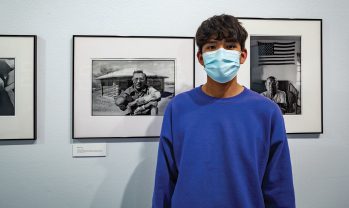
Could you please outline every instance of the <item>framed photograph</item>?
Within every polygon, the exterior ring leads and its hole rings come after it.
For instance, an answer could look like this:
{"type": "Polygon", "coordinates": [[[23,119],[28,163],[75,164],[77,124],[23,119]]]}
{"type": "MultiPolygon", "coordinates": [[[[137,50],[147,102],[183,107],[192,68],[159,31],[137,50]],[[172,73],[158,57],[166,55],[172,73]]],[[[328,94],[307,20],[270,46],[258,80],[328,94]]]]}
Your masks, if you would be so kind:
{"type": "Polygon", "coordinates": [[[148,137],[159,137],[163,116],[167,105],[174,96],[184,91],[194,88],[194,37],[155,37],[133,36],[129,37],[121,36],[96,36],[74,35],[73,41],[73,138],[87,138],[148,137]]]}
{"type": "Polygon", "coordinates": [[[0,140],[26,139],[36,139],[36,36],[30,35],[0,35],[0,125],[1,127],[0,140]]]}
{"type": "Polygon", "coordinates": [[[322,19],[272,19],[250,18],[238,18],[248,32],[249,36],[246,42],[246,48],[249,54],[248,59],[241,67],[241,71],[239,75],[239,81],[254,91],[272,100],[279,105],[284,117],[287,133],[308,133],[317,134],[323,132],[322,82],[322,19]]]}

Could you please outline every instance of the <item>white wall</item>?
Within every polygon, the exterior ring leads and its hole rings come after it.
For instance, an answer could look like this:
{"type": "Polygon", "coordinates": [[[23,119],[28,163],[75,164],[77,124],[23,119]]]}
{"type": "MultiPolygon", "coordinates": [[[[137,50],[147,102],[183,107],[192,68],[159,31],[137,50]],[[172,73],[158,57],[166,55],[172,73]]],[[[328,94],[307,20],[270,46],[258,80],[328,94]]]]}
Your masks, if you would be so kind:
{"type": "MultiPolygon", "coordinates": [[[[256,0],[246,1],[230,1],[226,0],[206,1],[116,0],[54,0],[10,1],[0,0],[0,34],[36,34],[38,38],[38,94],[38,139],[34,141],[0,141],[0,208],[43,207],[55,208],[118,207],[130,208],[139,207],[150,207],[158,139],[120,139],[71,141],[72,115],[71,99],[72,79],[72,34],[115,35],[194,36],[198,25],[205,19],[215,14],[228,13],[236,16],[255,17],[313,18],[323,18],[323,63],[324,133],[318,137],[314,135],[291,135],[289,141],[293,166],[297,203],[300,208],[320,208],[349,207],[349,150],[348,125],[349,109],[347,105],[349,92],[347,50],[349,43],[348,32],[348,1],[344,0],[327,1],[323,0],[263,1],[256,0]],[[108,154],[107,158],[72,158],[72,144],[76,142],[108,142],[108,154]]],[[[205,76],[200,67],[196,75],[199,81],[205,76]]]]}

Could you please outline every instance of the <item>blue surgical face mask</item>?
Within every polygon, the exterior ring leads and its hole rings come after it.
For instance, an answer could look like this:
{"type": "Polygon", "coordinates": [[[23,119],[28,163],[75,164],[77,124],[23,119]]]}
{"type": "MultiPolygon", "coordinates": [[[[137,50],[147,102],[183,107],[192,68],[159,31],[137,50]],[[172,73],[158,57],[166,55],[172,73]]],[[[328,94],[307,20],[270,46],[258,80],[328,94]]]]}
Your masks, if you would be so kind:
{"type": "Polygon", "coordinates": [[[206,73],[210,77],[217,82],[221,83],[225,83],[230,81],[231,80],[236,76],[238,71],[240,67],[240,59],[241,53],[240,51],[232,50],[227,50],[223,48],[220,48],[220,49],[203,53],[203,59],[206,73]]]}

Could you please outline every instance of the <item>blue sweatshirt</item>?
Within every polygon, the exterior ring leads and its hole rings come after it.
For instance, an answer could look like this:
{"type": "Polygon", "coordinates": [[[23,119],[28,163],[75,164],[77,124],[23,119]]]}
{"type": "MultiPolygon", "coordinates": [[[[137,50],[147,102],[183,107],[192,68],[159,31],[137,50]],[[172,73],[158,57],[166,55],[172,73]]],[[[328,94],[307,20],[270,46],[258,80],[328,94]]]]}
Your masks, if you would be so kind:
{"type": "Polygon", "coordinates": [[[216,98],[206,95],[202,90],[200,86],[192,90],[175,96],[168,105],[164,116],[159,144],[154,193],[153,194],[153,208],[260,208],[264,207],[281,208],[295,208],[295,201],[291,165],[286,133],[282,114],[277,104],[266,98],[246,88],[238,95],[228,98],[216,98]]]}

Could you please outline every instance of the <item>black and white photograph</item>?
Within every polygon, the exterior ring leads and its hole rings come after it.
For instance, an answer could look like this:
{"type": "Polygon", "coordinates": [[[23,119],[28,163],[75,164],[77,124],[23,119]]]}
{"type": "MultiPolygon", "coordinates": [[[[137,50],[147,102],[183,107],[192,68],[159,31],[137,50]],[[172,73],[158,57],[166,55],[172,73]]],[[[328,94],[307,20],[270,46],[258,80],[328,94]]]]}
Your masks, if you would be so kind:
{"type": "Polygon", "coordinates": [[[175,60],[161,59],[112,59],[108,60],[92,60],[92,116],[139,116],[144,115],[159,116],[163,116],[166,107],[170,100],[174,96],[175,90],[175,82],[174,78],[175,70],[175,60]]]}
{"type": "Polygon", "coordinates": [[[107,36],[73,35],[73,134],[73,139],[94,138],[121,138],[156,137],[160,135],[162,120],[168,105],[174,96],[194,88],[195,48],[193,37],[135,36],[107,36]]]}
{"type": "Polygon", "coordinates": [[[247,86],[252,90],[266,97],[278,105],[283,116],[287,133],[291,134],[316,133],[322,133],[323,129],[322,62],[322,19],[274,18],[264,18],[240,17],[239,20],[249,34],[245,46],[249,54],[247,60],[241,66],[239,77],[240,82],[247,86]]]}
{"type": "Polygon", "coordinates": [[[301,36],[250,36],[250,50],[251,60],[250,64],[251,76],[251,89],[272,100],[277,104],[284,115],[286,114],[297,115],[301,114],[301,74],[301,36]]]}
{"type": "Polygon", "coordinates": [[[15,58],[0,58],[0,116],[14,116],[15,114],[15,58]]]}

